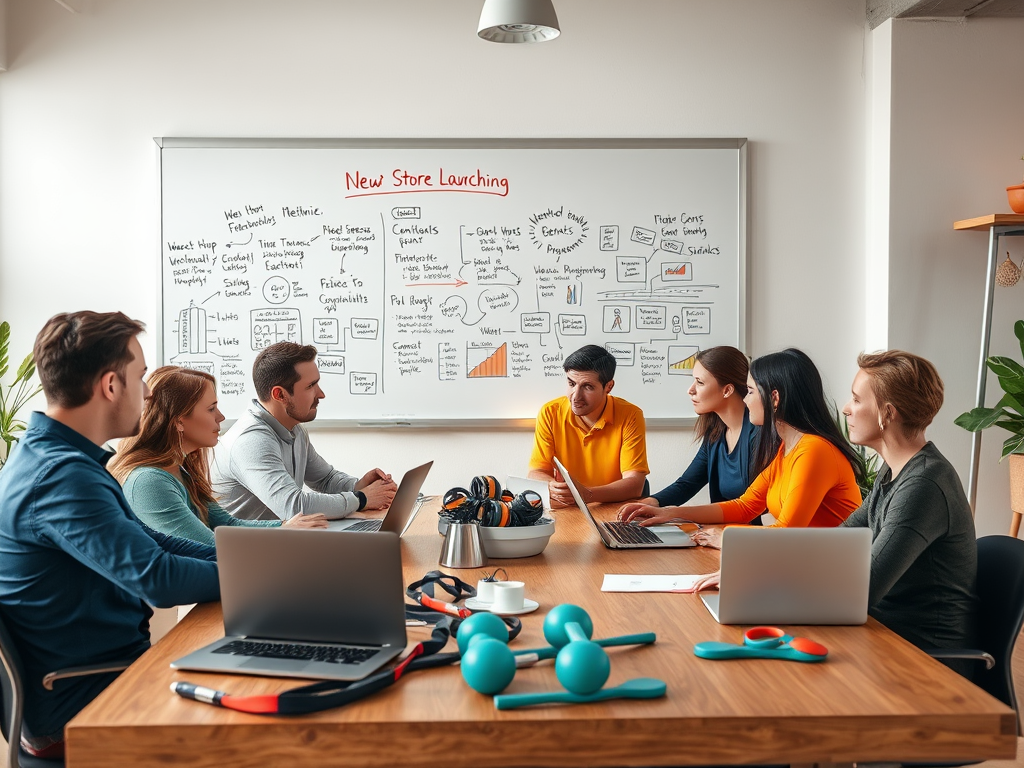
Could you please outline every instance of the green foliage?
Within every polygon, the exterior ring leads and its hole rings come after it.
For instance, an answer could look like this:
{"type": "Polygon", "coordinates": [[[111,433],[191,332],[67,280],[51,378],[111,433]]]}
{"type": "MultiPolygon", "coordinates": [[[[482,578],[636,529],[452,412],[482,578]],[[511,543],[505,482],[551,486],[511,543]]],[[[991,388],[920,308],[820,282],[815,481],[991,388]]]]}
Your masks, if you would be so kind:
{"type": "MultiPolygon", "coordinates": [[[[1024,366],[1010,358],[999,356],[990,356],[985,363],[996,376],[1005,394],[993,408],[978,407],[962,414],[954,420],[955,424],[971,432],[976,432],[995,425],[1006,430],[1012,434],[1003,444],[1000,460],[1011,454],[1024,454],[1024,366]]],[[[1014,333],[1020,344],[1022,356],[1024,358],[1024,320],[1017,320],[1014,325],[1014,333]]]]}
{"type": "Polygon", "coordinates": [[[17,418],[17,414],[28,401],[42,390],[40,386],[33,386],[29,383],[36,371],[31,351],[18,367],[13,382],[5,388],[1,380],[9,371],[9,356],[10,324],[3,321],[0,325],[0,438],[5,446],[4,454],[0,459],[0,470],[4,464],[19,436],[26,428],[25,422],[17,418]]]}
{"type": "Polygon", "coordinates": [[[833,417],[843,436],[858,455],[864,471],[864,479],[858,483],[862,496],[865,500],[870,493],[876,480],[879,471],[883,462],[880,456],[873,451],[869,451],[865,446],[854,444],[849,440],[848,425],[846,415],[841,413],[833,405],[833,417]]]}

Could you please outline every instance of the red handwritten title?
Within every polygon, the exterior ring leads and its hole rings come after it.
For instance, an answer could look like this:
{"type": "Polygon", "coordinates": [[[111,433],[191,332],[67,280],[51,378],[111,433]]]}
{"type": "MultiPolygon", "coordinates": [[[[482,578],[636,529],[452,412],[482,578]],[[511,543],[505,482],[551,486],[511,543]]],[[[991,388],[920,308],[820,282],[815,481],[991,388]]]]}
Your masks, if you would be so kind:
{"type": "Polygon", "coordinates": [[[346,198],[413,193],[440,192],[452,192],[506,196],[509,192],[509,182],[507,178],[489,175],[478,168],[472,173],[452,173],[440,168],[436,175],[413,173],[404,169],[393,169],[386,185],[384,174],[368,176],[359,171],[345,173],[346,198]]]}

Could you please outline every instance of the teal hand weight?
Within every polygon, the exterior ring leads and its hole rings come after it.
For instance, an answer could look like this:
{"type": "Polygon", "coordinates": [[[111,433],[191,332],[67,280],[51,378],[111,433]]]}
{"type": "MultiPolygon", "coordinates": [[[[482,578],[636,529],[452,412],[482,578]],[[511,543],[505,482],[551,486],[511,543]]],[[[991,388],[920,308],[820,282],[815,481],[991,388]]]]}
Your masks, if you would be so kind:
{"type": "Polygon", "coordinates": [[[507,646],[508,632],[505,623],[491,613],[477,613],[465,620],[459,627],[457,639],[462,656],[460,673],[471,688],[486,695],[498,694],[513,680],[516,667],[531,665],[542,659],[555,658],[556,677],[566,690],[576,697],[596,695],[608,679],[610,672],[610,661],[602,646],[654,643],[655,633],[643,633],[592,641],[593,624],[585,610],[575,605],[564,604],[554,607],[545,619],[544,628],[545,639],[551,643],[551,647],[514,652],[507,646]]]}

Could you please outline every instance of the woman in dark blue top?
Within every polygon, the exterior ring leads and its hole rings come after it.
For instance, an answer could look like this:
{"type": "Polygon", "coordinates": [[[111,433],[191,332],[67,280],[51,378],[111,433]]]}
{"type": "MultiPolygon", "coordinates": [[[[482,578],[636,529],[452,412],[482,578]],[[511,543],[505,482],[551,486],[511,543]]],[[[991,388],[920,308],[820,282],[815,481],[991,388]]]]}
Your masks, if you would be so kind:
{"type": "Polygon", "coordinates": [[[675,482],[656,494],[625,506],[619,511],[620,517],[642,506],[664,507],[684,504],[707,484],[712,503],[735,499],[742,495],[762,468],[756,466],[755,456],[758,428],[751,425],[743,399],[747,389],[748,360],[740,350],[729,346],[717,346],[698,352],[693,371],[693,382],[688,392],[698,417],[694,439],[702,439],[701,446],[688,468],[675,482]]]}

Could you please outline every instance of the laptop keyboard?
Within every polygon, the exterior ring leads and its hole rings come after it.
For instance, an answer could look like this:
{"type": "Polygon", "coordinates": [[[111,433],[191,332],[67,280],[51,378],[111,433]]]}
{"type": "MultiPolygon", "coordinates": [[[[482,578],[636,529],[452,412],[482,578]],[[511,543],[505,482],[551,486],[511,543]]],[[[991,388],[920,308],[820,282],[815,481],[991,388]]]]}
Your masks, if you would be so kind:
{"type": "Polygon", "coordinates": [[[374,532],[379,531],[383,521],[379,519],[374,519],[372,520],[363,520],[345,528],[345,532],[374,532]]]}
{"type": "Polygon", "coordinates": [[[663,543],[659,537],[647,528],[633,525],[628,523],[608,522],[603,523],[605,528],[618,542],[626,544],[658,544],[663,543]]]}
{"type": "Polygon", "coordinates": [[[217,649],[212,653],[239,655],[252,657],[299,660],[344,664],[358,664],[374,656],[378,651],[373,649],[301,644],[235,640],[217,649]]]}

